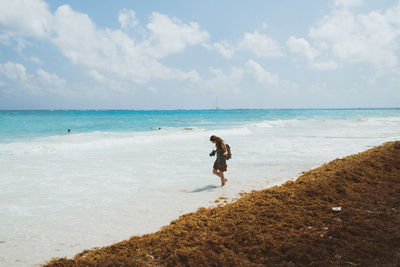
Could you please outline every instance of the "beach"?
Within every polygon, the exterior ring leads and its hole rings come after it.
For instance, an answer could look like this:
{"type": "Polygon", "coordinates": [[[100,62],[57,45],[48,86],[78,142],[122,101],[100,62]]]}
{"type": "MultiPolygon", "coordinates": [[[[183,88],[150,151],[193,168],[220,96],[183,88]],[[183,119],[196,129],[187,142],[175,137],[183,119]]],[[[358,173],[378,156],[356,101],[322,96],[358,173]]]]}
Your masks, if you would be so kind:
{"type": "Polygon", "coordinates": [[[196,212],[185,214],[157,232],[141,236],[134,236],[127,240],[105,247],[86,250],[78,254],[72,259],[55,259],[44,266],[112,266],[119,265],[142,266],[263,266],[267,265],[282,266],[397,266],[400,262],[400,141],[386,143],[378,147],[340,159],[336,159],[320,167],[304,173],[295,181],[289,181],[282,185],[245,194],[238,200],[210,208],[201,208],[196,212]]]}
{"type": "Polygon", "coordinates": [[[400,138],[400,1],[346,0],[304,1],[100,1],[0,0],[0,267],[77,266],[399,266],[398,150],[400,138]]]}
{"type": "Polygon", "coordinates": [[[196,211],[200,207],[214,207],[238,198],[244,193],[271,187],[295,180],[302,172],[310,170],[332,160],[363,151],[388,141],[400,139],[399,109],[365,109],[359,110],[242,110],[156,111],[1,111],[0,124],[7,126],[0,129],[0,216],[5,219],[0,222],[0,266],[39,266],[53,257],[71,257],[86,249],[106,246],[129,238],[159,231],[163,227],[184,214],[196,211]],[[222,137],[232,148],[232,159],[228,161],[227,185],[221,188],[219,179],[211,173],[215,158],[208,155],[214,147],[209,140],[212,134],[222,137]]]}

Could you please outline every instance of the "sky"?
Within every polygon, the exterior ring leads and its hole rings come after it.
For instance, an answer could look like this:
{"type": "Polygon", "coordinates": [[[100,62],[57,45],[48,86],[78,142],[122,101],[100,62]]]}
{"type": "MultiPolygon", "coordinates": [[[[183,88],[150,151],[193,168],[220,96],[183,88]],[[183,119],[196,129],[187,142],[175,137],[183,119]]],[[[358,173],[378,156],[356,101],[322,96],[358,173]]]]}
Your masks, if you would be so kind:
{"type": "Polygon", "coordinates": [[[224,0],[214,1],[160,0],[156,1],[36,0],[0,0],[0,109],[211,109],[217,106],[227,109],[262,108],[379,108],[400,107],[400,0],[337,0],[325,1],[313,0],[297,1],[293,0],[271,1],[256,0],[248,1],[224,0]]]}

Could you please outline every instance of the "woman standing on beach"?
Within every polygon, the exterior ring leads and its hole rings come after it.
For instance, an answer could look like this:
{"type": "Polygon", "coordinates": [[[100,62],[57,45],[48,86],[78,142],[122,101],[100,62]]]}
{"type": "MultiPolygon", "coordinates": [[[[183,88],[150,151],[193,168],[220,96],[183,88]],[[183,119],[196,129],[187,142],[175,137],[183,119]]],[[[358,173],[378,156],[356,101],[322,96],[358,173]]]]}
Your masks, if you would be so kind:
{"type": "Polygon", "coordinates": [[[211,152],[209,156],[214,156],[216,152],[217,153],[217,157],[214,163],[213,168],[213,173],[221,178],[221,186],[223,186],[226,184],[227,180],[224,176],[224,172],[228,171],[227,170],[227,166],[225,157],[228,153],[227,148],[224,141],[219,137],[213,135],[210,137],[210,141],[216,145],[216,149],[211,152]]]}

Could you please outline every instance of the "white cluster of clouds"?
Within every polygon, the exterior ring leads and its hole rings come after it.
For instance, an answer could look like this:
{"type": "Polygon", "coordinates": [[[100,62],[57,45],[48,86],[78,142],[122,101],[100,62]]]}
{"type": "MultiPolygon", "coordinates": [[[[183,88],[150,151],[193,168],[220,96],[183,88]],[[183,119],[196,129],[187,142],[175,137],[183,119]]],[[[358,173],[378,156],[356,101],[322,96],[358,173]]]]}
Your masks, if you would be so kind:
{"type": "Polygon", "coordinates": [[[61,78],[55,74],[49,73],[40,68],[36,70],[36,73],[32,74],[27,73],[26,69],[23,65],[16,63],[8,62],[0,65],[0,77],[6,80],[14,86],[5,90],[9,91],[22,90],[30,92],[36,94],[52,94],[65,95],[66,81],[61,78]]]}
{"type": "Polygon", "coordinates": [[[249,73],[253,75],[257,82],[261,84],[275,86],[273,85],[277,85],[282,82],[279,77],[280,76],[271,73],[267,71],[258,63],[253,60],[249,60],[245,65],[245,66],[249,73]]]}
{"type": "Polygon", "coordinates": [[[285,56],[280,51],[279,44],[271,38],[263,34],[261,34],[256,31],[252,33],[245,33],[243,39],[239,43],[238,48],[244,50],[248,50],[254,53],[258,57],[278,57],[285,56]]]}
{"type": "Polygon", "coordinates": [[[249,59],[243,66],[239,67],[232,67],[229,73],[224,73],[224,71],[220,69],[210,67],[210,72],[214,74],[214,77],[205,81],[204,86],[216,92],[228,92],[239,93],[243,91],[241,88],[241,83],[247,79],[254,82],[249,82],[247,83],[254,87],[254,83],[258,85],[258,87],[265,89],[271,89],[275,90],[279,88],[284,89],[291,88],[295,88],[299,85],[290,82],[283,79],[277,75],[272,73],[267,70],[259,63],[252,59],[249,59]]]}
{"type": "Polygon", "coordinates": [[[308,41],[303,38],[296,38],[292,35],[287,41],[286,43],[289,48],[292,52],[297,53],[301,55],[306,59],[308,63],[308,67],[311,69],[322,70],[335,70],[338,66],[337,62],[336,62],[332,60],[323,62],[316,59],[320,53],[317,49],[311,47],[308,41]]]}
{"type": "MultiPolygon", "coordinates": [[[[325,16],[314,26],[309,29],[308,39],[290,36],[286,43],[287,47],[292,53],[297,54],[306,60],[308,69],[321,70],[321,71],[336,70],[341,64],[362,62],[371,64],[377,68],[392,68],[398,66],[398,58],[396,53],[400,44],[400,3],[386,10],[373,11],[367,14],[357,14],[352,12],[351,7],[363,5],[363,0],[334,0],[334,8],[331,14],[325,16]]],[[[266,58],[283,57],[285,55],[277,42],[267,35],[255,31],[245,33],[242,38],[236,44],[225,41],[218,42],[213,44],[213,48],[217,50],[221,55],[227,58],[232,58],[234,54],[243,51],[251,51],[257,58],[266,58]]]]}
{"type": "Polygon", "coordinates": [[[150,18],[150,23],[147,24],[147,28],[151,33],[149,39],[141,45],[149,56],[159,58],[165,57],[173,53],[177,53],[183,51],[188,46],[206,43],[209,38],[209,33],[200,29],[199,23],[190,22],[189,24],[184,24],[177,18],[170,19],[167,15],[163,15],[156,12],[153,12],[150,18]]]}
{"type": "Polygon", "coordinates": [[[157,60],[171,54],[179,52],[189,45],[195,45],[207,40],[209,34],[200,30],[197,24],[186,25],[158,13],[153,13],[147,26],[150,31],[150,35],[148,39],[138,42],[121,30],[98,29],[87,15],[73,11],[69,6],[65,5],[57,9],[54,16],[55,34],[52,41],[62,52],[68,58],[75,64],[80,65],[104,74],[112,74],[126,80],[138,83],[147,83],[151,78],[175,79],[195,81],[199,79],[198,73],[194,70],[186,72],[168,67],[162,64],[157,60]]]}
{"type": "MultiPolygon", "coordinates": [[[[120,29],[99,29],[87,14],[75,11],[68,5],[60,6],[52,15],[46,3],[41,0],[21,0],[17,1],[2,1],[0,12],[0,25],[2,29],[4,41],[24,37],[29,37],[45,39],[51,42],[68,58],[75,64],[88,68],[92,74],[95,70],[99,75],[107,76],[111,74],[122,79],[138,83],[144,83],[153,78],[186,80],[193,81],[199,81],[199,76],[196,70],[184,71],[168,67],[162,64],[158,60],[183,50],[188,46],[200,44],[208,40],[209,34],[196,23],[185,24],[178,20],[155,12],[150,16],[150,21],[147,25],[148,36],[142,40],[138,41],[120,29]]],[[[118,19],[123,29],[135,27],[138,23],[134,11],[123,9],[120,13],[118,19]]]]}
{"type": "MultiPolygon", "coordinates": [[[[210,36],[208,32],[201,29],[198,23],[192,22],[185,24],[176,18],[172,18],[154,11],[148,20],[146,36],[139,40],[134,39],[127,31],[137,26],[139,22],[134,11],[127,9],[121,10],[118,19],[122,29],[99,29],[87,14],[75,11],[68,5],[59,6],[55,12],[51,13],[46,3],[41,0],[22,0],[2,3],[3,11],[0,15],[0,23],[3,33],[7,39],[30,37],[47,40],[54,44],[72,63],[87,68],[87,74],[97,82],[115,86],[118,80],[128,81],[136,83],[146,83],[155,78],[185,80],[192,82],[199,82],[203,80],[196,70],[184,71],[163,65],[159,60],[168,56],[182,51],[189,46],[201,45],[206,46],[210,36]]],[[[283,56],[278,44],[271,38],[254,30],[254,33],[245,33],[242,39],[233,47],[223,42],[213,44],[225,57],[231,57],[236,51],[250,51],[257,57],[279,57],[283,56]]],[[[267,86],[280,84],[278,76],[265,71],[259,64],[251,60],[246,63],[244,68],[234,68],[230,75],[225,75],[222,70],[210,67],[210,72],[214,77],[203,81],[209,88],[224,87],[223,83],[238,85],[242,79],[244,74],[254,77],[259,83],[267,86]]],[[[45,75],[42,70],[38,70],[32,77],[50,82],[52,78],[58,89],[63,82],[58,82],[54,74],[45,75]]],[[[34,57],[30,60],[41,63],[40,59],[34,57]]],[[[22,68],[26,74],[26,68],[19,64],[13,64],[22,68]]]]}
{"type": "Polygon", "coordinates": [[[2,27],[3,37],[9,37],[21,36],[26,37],[33,36],[42,38],[46,38],[51,34],[52,16],[46,3],[42,1],[23,0],[13,1],[1,0],[0,17],[0,24],[2,27]]]}
{"type": "Polygon", "coordinates": [[[342,63],[369,63],[379,69],[384,68],[391,68],[398,67],[398,59],[396,52],[400,44],[400,3],[384,11],[373,11],[367,14],[355,14],[351,11],[350,7],[362,4],[362,0],[335,0],[336,7],[331,14],[326,16],[315,26],[310,28],[308,36],[312,43],[321,44],[319,49],[312,47],[307,39],[291,36],[286,43],[291,51],[305,57],[310,68],[325,70],[332,70],[337,68],[337,62],[342,63]],[[318,60],[319,55],[326,55],[332,59],[324,62],[318,60]]]}
{"type": "Polygon", "coordinates": [[[249,51],[253,53],[256,57],[263,58],[269,58],[280,57],[284,56],[277,42],[270,37],[264,34],[259,33],[257,30],[252,33],[248,32],[244,34],[243,38],[236,43],[238,44],[230,44],[225,41],[218,42],[213,44],[213,47],[222,55],[227,58],[231,58],[236,52],[245,51],[249,51]]]}
{"type": "MultiPolygon", "coordinates": [[[[177,18],[154,12],[148,18],[147,24],[141,26],[134,10],[122,9],[117,18],[121,28],[114,29],[98,27],[87,14],[74,10],[68,5],[62,5],[52,12],[44,0],[0,0],[0,44],[15,45],[20,52],[35,39],[50,43],[74,64],[80,67],[93,81],[119,91],[127,84],[145,84],[157,79],[182,81],[189,86],[194,84],[200,87],[238,92],[242,91],[242,83],[250,81],[264,88],[289,88],[298,87],[296,83],[290,82],[271,72],[275,70],[270,66],[264,68],[266,60],[273,58],[287,59],[289,55],[303,60],[296,61],[310,69],[320,71],[333,71],[346,64],[367,63],[373,66],[380,72],[388,70],[395,72],[399,71],[398,53],[400,45],[400,2],[388,9],[374,11],[364,14],[357,14],[354,8],[363,4],[364,0],[333,0],[333,10],[310,27],[307,36],[289,36],[283,46],[262,31],[269,26],[264,22],[260,31],[255,30],[246,32],[234,42],[223,40],[210,42],[210,34],[195,22],[183,22],[177,18]],[[228,71],[215,67],[208,67],[211,78],[204,78],[194,69],[183,70],[165,65],[163,59],[194,46],[204,47],[218,51],[227,60],[232,59],[238,54],[245,54],[243,62],[231,67],[228,71]]],[[[0,85],[3,89],[8,82],[36,93],[59,93],[68,86],[66,81],[55,74],[47,72],[40,68],[29,73],[23,64],[8,62],[0,62],[0,85]]],[[[28,60],[44,67],[41,59],[30,55],[28,60]]]]}
{"type": "Polygon", "coordinates": [[[242,81],[244,76],[244,72],[242,68],[232,67],[229,74],[225,74],[223,70],[216,68],[210,67],[209,70],[215,76],[205,81],[204,82],[204,87],[214,92],[231,93],[240,93],[241,89],[239,86],[241,81],[242,81]]]}
{"type": "Polygon", "coordinates": [[[126,9],[124,9],[119,13],[118,20],[120,23],[122,29],[125,29],[134,28],[139,22],[134,11],[132,10],[126,9]]]}

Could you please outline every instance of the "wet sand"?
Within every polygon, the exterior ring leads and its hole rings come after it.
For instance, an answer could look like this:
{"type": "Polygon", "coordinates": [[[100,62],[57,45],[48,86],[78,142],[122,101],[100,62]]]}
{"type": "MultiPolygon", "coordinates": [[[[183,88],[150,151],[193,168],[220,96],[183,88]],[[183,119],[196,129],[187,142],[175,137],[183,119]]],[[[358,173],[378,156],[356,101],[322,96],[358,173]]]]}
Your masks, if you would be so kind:
{"type": "Polygon", "coordinates": [[[46,266],[242,266],[306,266],[398,266],[400,262],[400,141],[386,143],[381,146],[325,164],[318,168],[304,173],[295,181],[290,181],[281,186],[245,194],[238,200],[211,208],[201,208],[196,212],[184,215],[159,231],[154,233],[141,236],[134,236],[127,240],[106,247],[86,250],[71,259],[64,258],[51,260],[46,266]]]}

